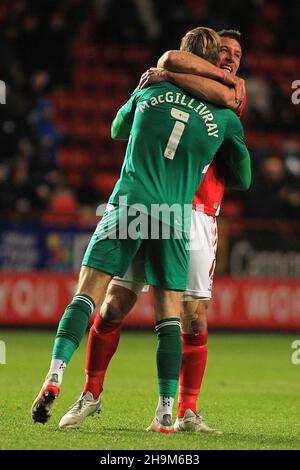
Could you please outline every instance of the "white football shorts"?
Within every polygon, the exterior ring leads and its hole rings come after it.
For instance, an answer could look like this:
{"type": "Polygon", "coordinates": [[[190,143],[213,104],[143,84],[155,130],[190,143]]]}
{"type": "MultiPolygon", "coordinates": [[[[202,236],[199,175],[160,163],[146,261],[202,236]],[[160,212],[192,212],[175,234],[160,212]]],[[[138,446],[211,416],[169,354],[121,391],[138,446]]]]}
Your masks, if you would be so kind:
{"type": "MultiPolygon", "coordinates": [[[[215,268],[218,237],[216,217],[207,215],[200,211],[193,210],[192,214],[190,238],[190,263],[187,287],[182,299],[186,301],[202,298],[203,299],[210,299],[212,296],[213,277],[215,268]]],[[[150,289],[145,283],[144,272],[144,260],[142,252],[139,252],[125,274],[122,278],[114,277],[110,283],[122,286],[133,291],[137,296],[141,291],[146,292],[150,289]]]]}

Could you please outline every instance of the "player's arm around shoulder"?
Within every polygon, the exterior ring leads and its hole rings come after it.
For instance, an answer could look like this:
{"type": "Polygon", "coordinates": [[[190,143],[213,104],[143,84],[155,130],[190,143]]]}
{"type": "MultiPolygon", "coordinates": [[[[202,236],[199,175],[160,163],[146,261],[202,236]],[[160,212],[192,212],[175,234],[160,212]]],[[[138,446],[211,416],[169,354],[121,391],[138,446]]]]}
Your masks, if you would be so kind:
{"type": "Polygon", "coordinates": [[[235,89],[214,80],[196,75],[166,71],[166,80],[184,89],[197,98],[216,105],[234,110],[236,110],[239,104],[236,97],[235,89]]]}
{"type": "Polygon", "coordinates": [[[223,156],[225,162],[229,170],[227,176],[226,181],[227,185],[230,189],[234,189],[246,191],[250,188],[252,175],[251,168],[251,160],[249,152],[245,142],[243,126],[236,114],[228,110],[229,115],[228,120],[225,138],[224,142],[220,150],[223,156]]]}
{"type": "Polygon", "coordinates": [[[169,50],[164,53],[158,60],[157,67],[169,70],[169,71],[178,72],[202,76],[223,82],[224,82],[225,72],[221,69],[202,58],[190,52],[179,50],[169,50]]]}
{"type": "Polygon", "coordinates": [[[245,87],[245,81],[241,78],[229,73],[204,59],[190,52],[178,50],[171,50],[164,53],[158,61],[157,65],[158,69],[165,69],[168,75],[166,79],[183,88],[198,98],[211,102],[214,104],[236,110],[240,105],[246,92],[245,87]]]}

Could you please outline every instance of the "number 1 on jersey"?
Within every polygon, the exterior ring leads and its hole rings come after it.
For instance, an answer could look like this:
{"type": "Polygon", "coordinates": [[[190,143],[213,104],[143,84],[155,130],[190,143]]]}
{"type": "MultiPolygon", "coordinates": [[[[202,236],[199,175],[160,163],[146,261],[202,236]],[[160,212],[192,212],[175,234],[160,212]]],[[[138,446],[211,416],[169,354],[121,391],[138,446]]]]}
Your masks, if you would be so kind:
{"type": "Polygon", "coordinates": [[[175,118],[176,120],[171,134],[164,153],[164,157],[168,159],[173,160],[183,132],[184,132],[185,126],[190,116],[190,114],[182,111],[176,108],[171,108],[171,116],[175,118]]]}

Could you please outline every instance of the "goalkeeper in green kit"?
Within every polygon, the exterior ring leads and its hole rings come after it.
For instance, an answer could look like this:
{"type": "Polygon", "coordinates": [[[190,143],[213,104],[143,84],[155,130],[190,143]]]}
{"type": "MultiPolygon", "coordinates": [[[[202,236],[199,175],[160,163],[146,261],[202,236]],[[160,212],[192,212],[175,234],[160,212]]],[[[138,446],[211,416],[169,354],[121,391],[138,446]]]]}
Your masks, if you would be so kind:
{"type": "MultiPolygon", "coordinates": [[[[104,215],[97,227],[84,256],[75,295],[63,314],[56,335],[50,368],[41,390],[32,407],[32,419],[44,423],[49,419],[53,403],[59,393],[63,372],[85,333],[89,317],[93,312],[113,276],[122,277],[138,252],[142,252],[145,262],[145,280],[154,287],[156,330],[158,334],[157,360],[159,399],[154,419],[147,430],[161,432],[173,432],[172,407],[177,388],[182,355],[180,335],[180,302],[182,294],[186,287],[189,264],[189,249],[190,217],[194,195],[221,144],[227,145],[223,156],[232,171],[241,161],[250,166],[249,154],[245,145],[242,125],[233,111],[200,101],[173,84],[163,82],[141,90],[135,90],[130,99],[120,110],[112,125],[112,138],[129,140],[120,178],[115,187],[104,215]]],[[[215,63],[219,57],[220,39],[212,29],[197,27],[195,35],[203,58],[215,63]]]]}

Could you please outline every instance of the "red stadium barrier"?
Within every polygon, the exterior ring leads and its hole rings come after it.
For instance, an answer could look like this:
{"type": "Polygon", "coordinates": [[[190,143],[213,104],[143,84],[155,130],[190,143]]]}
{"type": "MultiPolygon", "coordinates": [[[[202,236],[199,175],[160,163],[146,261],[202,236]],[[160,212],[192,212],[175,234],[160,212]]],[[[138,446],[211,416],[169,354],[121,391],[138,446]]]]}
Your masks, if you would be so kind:
{"type": "MultiPolygon", "coordinates": [[[[299,281],[284,280],[244,279],[220,278],[215,280],[213,299],[209,311],[209,325],[216,328],[235,329],[300,330],[300,285],[299,281]]],[[[0,325],[17,325],[40,326],[57,325],[63,311],[70,300],[74,291],[76,276],[63,274],[34,273],[10,274],[0,274],[0,325]]],[[[152,292],[140,296],[137,304],[126,320],[126,325],[142,327],[153,327],[153,311],[152,292]]]]}
{"type": "Polygon", "coordinates": [[[223,278],[215,279],[213,291],[213,300],[210,306],[209,313],[209,323],[210,327],[227,328],[254,329],[285,330],[300,330],[300,282],[296,280],[289,280],[253,279],[247,278],[243,279],[223,278]]]}
{"type": "MultiPolygon", "coordinates": [[[[70,301],[74,292],[77,276],[70,274],[36,273],[8,273],[6,274],[0,274],[0,325],[24,326],[22,325],[43,326],[57,325],[66,306],[70,301]]],[[[152,292],[141,296],[137,304],[126,320],[126,324],[134,326],[148,327],[153,325],[153,311],[152,292]]]]}

